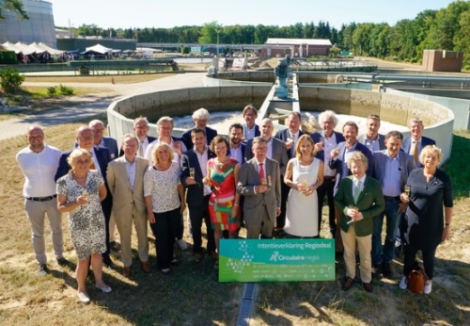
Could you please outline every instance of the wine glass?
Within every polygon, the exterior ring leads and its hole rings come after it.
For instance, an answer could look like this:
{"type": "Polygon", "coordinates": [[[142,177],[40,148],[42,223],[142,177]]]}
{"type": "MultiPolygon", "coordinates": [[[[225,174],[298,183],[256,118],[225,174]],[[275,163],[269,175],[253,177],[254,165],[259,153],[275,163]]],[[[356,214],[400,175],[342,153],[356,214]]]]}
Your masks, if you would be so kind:
{"type": "Polygon", "coordinates": [[[405,195],[408,197],[411,195],[411,186],[409,185],[405,185],[404,188],[405,195]]]}
{"type": "Polygon", "coordinates": [[[195,178],[195,169],[194,167],[190,167],[189,169],[190,177],[195,178]]]}

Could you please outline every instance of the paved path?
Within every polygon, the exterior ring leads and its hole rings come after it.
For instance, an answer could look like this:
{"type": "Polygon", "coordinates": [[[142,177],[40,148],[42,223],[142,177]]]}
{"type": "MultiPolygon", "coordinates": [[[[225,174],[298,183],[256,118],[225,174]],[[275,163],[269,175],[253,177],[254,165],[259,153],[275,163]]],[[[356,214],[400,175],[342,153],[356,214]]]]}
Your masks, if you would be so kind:
{"type": "MultiPolygon", "coordinates": [[[[37,115],[29,115],[24,117],[7,120],[0,122],[0,140],[24,134],[29,125],[33,124],[37,124],[43,127],[47,127],[63,123],[86,119],[100,113],[104,113],[110,104],[117,99],[134,94],[146,93],[156,91],[171,89],[203,86],[202,80],[205,73],[185,73],[140,83],[124,84],[108,84],[96,83],[92,84],[82,83],[64,83],[64,85],[75,87],[100,88],[113,91],[110,92],[96,94],[97,100],[75,106],[52,111],[37,115]]],[[[29,82],[22,85],[27,86],[54,86],[58,83],[35,83],[29,82]]]]}

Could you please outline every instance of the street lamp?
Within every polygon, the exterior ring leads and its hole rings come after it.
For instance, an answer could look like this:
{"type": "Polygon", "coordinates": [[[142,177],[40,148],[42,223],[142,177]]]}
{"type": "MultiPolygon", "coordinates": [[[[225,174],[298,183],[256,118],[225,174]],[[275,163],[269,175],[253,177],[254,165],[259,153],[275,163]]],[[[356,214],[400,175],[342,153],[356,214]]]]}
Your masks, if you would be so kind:
{"type": "Polygon", "coordinates": [[[219,33],[221,30],[219,29],[214,30],[216,31],[217,35],[217,58],[219,58],[219,33]]]}

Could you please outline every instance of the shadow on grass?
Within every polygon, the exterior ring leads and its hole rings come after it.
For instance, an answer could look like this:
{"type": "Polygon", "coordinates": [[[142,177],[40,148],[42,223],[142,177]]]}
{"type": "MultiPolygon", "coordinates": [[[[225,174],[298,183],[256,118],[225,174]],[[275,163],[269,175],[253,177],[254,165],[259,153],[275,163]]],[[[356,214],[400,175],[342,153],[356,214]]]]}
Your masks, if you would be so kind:
{"type": "Polygon", "coordinates": [[[450,176],[452,181],[454,196],[455,199],[459,199],[470,196],[470,188],[468,184],[470,180],[470,170],[469,166],[470,158],[470,133],[467,131],[462,131],[454,133],[452,150],[450,159],[445,163],[443,168],[450,176]]]}

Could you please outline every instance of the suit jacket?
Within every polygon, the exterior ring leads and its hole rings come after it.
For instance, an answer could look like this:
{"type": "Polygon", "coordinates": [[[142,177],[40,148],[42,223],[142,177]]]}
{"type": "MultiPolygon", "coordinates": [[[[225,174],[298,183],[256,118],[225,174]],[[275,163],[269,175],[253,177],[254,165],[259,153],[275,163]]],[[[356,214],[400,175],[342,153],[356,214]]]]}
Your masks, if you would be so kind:
{"type": "Polygon", "coordinates": [[[385,203],[381,188],[380,182],[367,175],[364,184],[363,189],[359,196],[357,203],[354,202],[354,197],[352,192],[353,182],[353,176],[348,176],[341,181],[338,191],[335,196],[335,206],[342,211],[340,227],[346,233],[350,227],[354,227],[356,235],[360,237],[372,234],[373,230],[373,218],[385,210],[385,203]],[[345,214],[349,206],[356,206],[363,215],[363,220],[349,224],[346,223],[352,219],[345,214]]]}
{"type": "MultiPolygon", "coordinates": [[[[155,140],[156,140],[156,137],[151,136],[147,136],[147,138],[148,144],[149,144],[155,140]]],[[[122,151],[122,147],[121,149],[120,147],[119,156],[123,156],[124,154],[123,149],[122,151]]],[[[145,153],[144,154],[145,156],[145,153]]]]}
{"type": "MultiPolygon", "coordinates": [[[[283,142],[279,139],[273,137],[271,147],[272,145],[272,156],[271,158],[279,163],[280,171],[282,176],[285,174],[286,168],[288,162],[287,151],[285,150],[285,146],[283,142]]],[[[245,156],[245,161],[251,160],[254,156],[252,149],[253,139],[251,139],[246,143],[245,156]]]]}
{"type": "MultiPolygon", "coordinates": [[[[400,186],[400,190],[403,191],[405,186],[407,182],[408,177],[411,171],[416,168],[412,157],[403,151],[399,151],[398,156],[399,164],[400,186]]],[[[387,150],[383,150],[381,151],[373,153],[373,161],[374,167],[372,176],[380,182],[382,187],[385,178],[386,168],[388,157],[387,150]]]]}
{"type": "MultiPolygon", "coordinates": [[[[191,133],[192,129],[190,129],[183,133],[181,139],[185,145],[188,150],[193,148],[193,145],[191,137],[191,133]]],[[[206,135],[207,144],[209,145],[214,137],[218,135],[216,130],[209,127],[205,127],[206,135]]]]}
{"type": "Polygon", "coordinates": [[[271,221],[276,221],[276,208],[281,206],[281,197],[280,174],[279,165],[276,161],[266,158],[266,164],[265,168],[266,172],[266,178],[271,177],[271,185],[267,191],[261,194],[254,191],[255,186],[261,185],[261,181],[259,177],[258,169],[256,159],[253,158],[241,166],[238,178],[237,189],[238,193],[244,197],[244,202],[243,206],[244,216],[246,221],[250,220],[253,223],[261,223],[264,213],[265,205],[268,212],[268,216],[271,221]]]}
{"type": "Polygon", "coordinates": [[[109,163],[107,171],[107,180],[109,188],[114,200],[113,211],[116,216],[131,217],[133,205],[134,205],[141,215],[146,216],[146,206],[144,196],[144,189],[143,185],[144,175],[148,167],[148,160],[135,156],[136,171],[134,188],[133,191],[127,175],[126,166],[126,161],[124,157],[120,157],[109,163]]]}
{"type": "MultiPolygon", "coordinates": [[[[261,135],[261,133],[258,125],[256,124],[254,125],[255,131],[254,137],[257,137],[261,135]]],[[[243,131],[245,135],[245,131],[247,128],[246,124],[242,124],[243,128],[243,131]]]]}
{"type": "MultiPolygon", "coordinates": [[[[240,144],[242,155],[242,161],[237,163],[244,164],[246,161],[245,156],[246,148],[246,144],[245,142],[241,142],[240,144]]],[[[231,156],[230,148],[229,148],[226,154],[226,155],[235,159],[237,158],[231,156]]]]}
{"type": "MultiPolygon", "coordinates": [[[[340,142],[337,147],[339,150],[339,154],[337,158],[329,162],[330,169],[336,169],[336,180],[334,190],[334,194],[336,194],[338,190],[341,179],[348,176],[352,174],[347,166],[345,161],[343,165],[343,160],[346,148],[346,142],[340,142]]],[[[367,175],[372,177],[373,173],[373,160],[371,151],[364,145],[358,142],[356,142],[355,150],[362,152],[366,156],[368,160],[368,164],[367,175]]]]}
{"type": "MultiPolygon", "coordinates": [[[[402,149],[405,153],[409,153],[412,142],[412,140],[411,136],[407,136],[409,137],[404,138],[402,145],[402,149]]],[[[426,146],[431,145],[435,145],[436,143],[433,139],[423,136],[422,135],[421,143],[421,147],[423,148],[426,146]]],[[[418,168],[422,167],[421,161],[420,163],[419,160],[417,166],[418,168]]]]}
{"type": "MultiPolygon", "coordinates": [[[[288,138],[289,134],[289,130],[286,128],[287,129],[280,130],[276,133],[274,137],[281,140],[282,142],[286,142],[288,138]]],[[[296,150],[291,148],[290,150],[285,149],[286,152],[289,160],[294,157],[295,157],[295,153],[293,152],[296,150]]],[[[303,135],[303,133],[300,129],[299,132],[299,137],[303,135]]]]}
{"type": "MultiPolygon", "coordinates": [[[[118,145],[117,142],[114,138],[110,137],[103,137],[102,141],[103,143],[104,144],[98,147],[104,147],[108,149],[111,160],[112,160],[118,157],[119,153],[118,145]]],[[[76,141],[74,144],[74,148],[76,148],[78,147],[78,143],[76,141]]]]}
{"type": "MultiPolygon", "coordinates": [[[[109,219],[111,214],[112,206],[112,196],[109,190],[106,177],[106,173],[108,164],[111,161],[108,149],[103,147],[92,146],[99,164],[101,173],[105,183],[107,191],[107,195],[105,199],[101,203],[103,211],[105,217],[109,219]]],[[[55,177],[55,181],[61,177],[67,174],[71,168],[68,163],[67,160],[72,151],[63,152],[60,159],[58,168],[55,177]]]]}
{"type": "MultiPolygon", "coordinates": [[[[385,136],[381,134],[378,135],[379,146],[380,150],[384,150],[386,149],[385,142],[385,136]]],[[[357,137],[357,141],[365,145],[366,139],[366,134],[362,134],[357,137]]]]}
{"type": "MultiPolygon", "coordinates": [[[[317,143],[323,140],[324,142],[324,132],[322,131],[320,132],[316,132],[311,135],[312,140],[313,138],[314,143],[317,143]]],[[[344,136],[339,132],[333,131],[333,137],[335,137],[336,143],[337,145],[341,142],[345,141],[344,136]]],[[[328,162],[325,162],[325,159],[324,150],[323,150],[316,153],[315,157],[319,159],[325,163],[328,164],[328,162]]]]}
{"type": "MultiPolygon", "coordinates": [[[[198,160],[197,155],[193,148],[182,155],[181,162],[182,173],[181,176],[181,181],[182,185],[186,188],[186,201],[189,206],[202,206],[204,197],[204,185],[202,181],[203,177],[203,169],[207,169],[207,166],[201,167],[198,160]],[[190,176],[190,167],[195,168],[195,179],[198,184],[192,185],[186,185],[186,178],[190,176]]],[[[215,157],[215,154],[209,150],[207,152],[208,159],[215,157]]]]}

